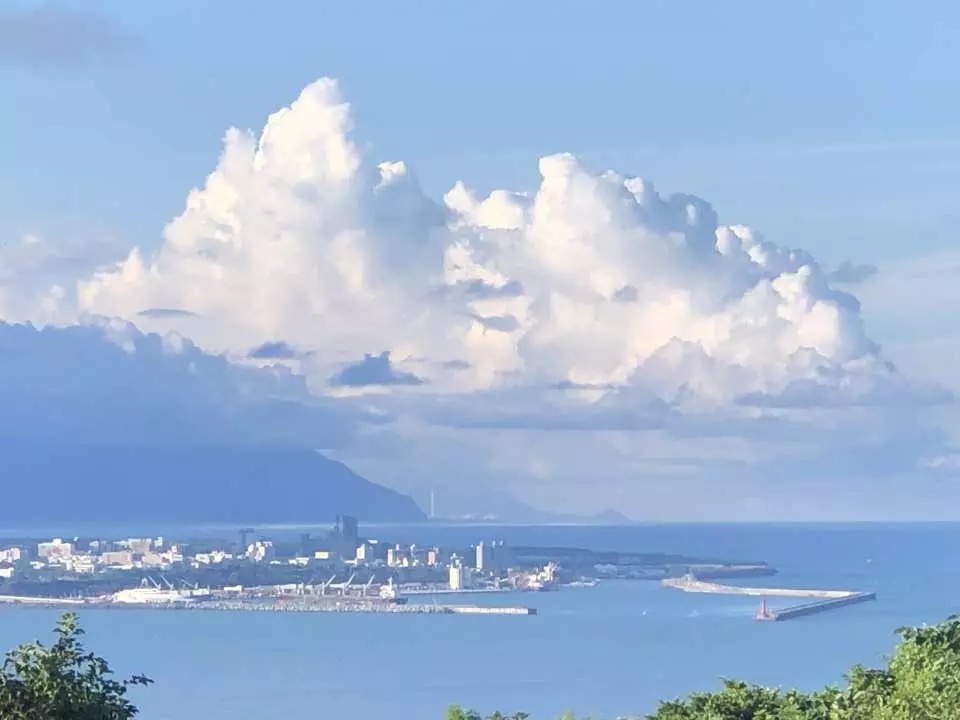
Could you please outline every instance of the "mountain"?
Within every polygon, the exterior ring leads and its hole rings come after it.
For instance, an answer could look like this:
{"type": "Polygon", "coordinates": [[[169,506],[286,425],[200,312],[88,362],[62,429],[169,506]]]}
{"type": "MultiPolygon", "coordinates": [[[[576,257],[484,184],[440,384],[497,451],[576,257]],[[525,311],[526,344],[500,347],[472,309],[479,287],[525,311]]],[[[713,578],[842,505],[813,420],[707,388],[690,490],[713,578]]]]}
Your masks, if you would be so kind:
{"type": "Polygon", "coordinates": [[[373,483],[311,448],[334,448],[355,434],[364,417],[349,404],[312,396],[302,378],[279,368],[249,368],[203,351],[181,337],[144,334],[127,322],[98,319],[94,324],[64,328],[0,324],[0,526],[97,522],[110,523],[298,523],[331,522],[337,514],[351,514],[367,522],[413,522],[426,518],[411,498],[373,483]]]}
{"type": "Polygon", "coordinates": [[[622,525],[633,524],[633,520],[618,511],[610,509],[606,509],[588,518],[587,521],[592,524],[603,525],[622,525]]]}
{"type": "MultiPolygon", "coordinates": [[[[579,515],[551,512],[526,503],[501,490],[473,485],[457,487],[445,487],[441,496],[437,496],[438,518],[446,521],[544,525],[563,523],[594,525],[615,525],[632,524],[632,520],[619,512],[608,509],[594,515],[579,515]]],[[[422,504],[430,496],[418,491],[415,496],[420,497],[422,504]]]]}
{"type": "Polygon", "coordinates": [[[315,451],[225,445],[65,444],[48,442],[40,444],[0,444],[0,478],[4,489],[0,512],[0,524],[19,526],[60,522],[241,523],[319,523],[333,521],[338,514],[354,515],[366,522],[418,522],[426,518],[412,498],[373,483],[315,451]]]}

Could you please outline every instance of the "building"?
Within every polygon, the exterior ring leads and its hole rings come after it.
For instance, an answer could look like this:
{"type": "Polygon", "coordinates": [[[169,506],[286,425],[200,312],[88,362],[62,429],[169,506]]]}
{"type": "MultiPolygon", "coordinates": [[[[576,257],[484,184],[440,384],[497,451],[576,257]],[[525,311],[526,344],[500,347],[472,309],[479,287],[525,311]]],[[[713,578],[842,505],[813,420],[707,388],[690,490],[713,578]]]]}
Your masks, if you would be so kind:
{"type": "Polygon", "coordinates": [[[406,567],[410,565],[408,554],[400,545],[393,546],[395,547],[388,548],[386,560],[389,567],[406,567]]]}
{"type": "Polygon", "coordinates": [[[369,543],[362,543],[356,547],[356,561],[363,563],[372,563],[375,559],[375,547],[369,543]]]}
{"type": "Polygon", "coordinates": [[[100,555],[100,560],[101,564],[109,566],[132,566],[134,561],[134,553],[130,550],[121,550],[119,551],[111,551],[105,552],[100,555]]]}
{"type": "Polygon", "coordinates": [[[123,546],[128,548],[133,552],[139,554],[145,554],[151,551],[153,544],[153,540],[149,538],[130,538],[120,542],[123,546]]]}
{"type": "Polygon", "coordinates": [[[0,579],[8,579],[12,578],[15,573],[15,569],[13,565],[9,563],[0,562],[0,579]]]}
{"type": "Polygon", "coordinates": [[[257,562],[268,562],[274,559],[275,555],[274,547],[272,541],[258,541],[249,545],[246,552],[246,557],[257,562]]]}
{"type": "Polygon", "coordinates": [[[338,524],[341,536],[346,540],[353,541],[355,547],[356,542],[359,538],[359,527],[357,517],[345,515],[338,518],[338,524]]]}
{"type": "Polygon", "coordinates": [[[440,563],[440,552],[438,548],[433,548],[428,550],[426,556],[426,565],[433,567],[440,563]]]}
{"type": "Polygon", "coordinates": [[[492,568],[493,558],[493,547],[485,542],[481,541],[476,547],[475,551],[476,555],[475,562],[475,567],[478,572],[487,572],[492,568]]]}
{"type": "Polygon", "coordinates": [[[468,569],[462,566],[458,560],[454,560],[449,567],[449,589],[455,591],[466,589],[468,585],[468,569]]]}
{"type": "Polygon", "coordinates": [[[48,560],[58,560],[70,557],[74,551],[74,545],[59,538],[54,538],[49,542],[39,543],[37,547],[37,556],[48,560]]]}
{"type": "Polygon", "coordinates": [[[18,547],[11,547],[0,550],[0,563],[15,564],[25,558],[25,555],[22,549],[18,547]]]}

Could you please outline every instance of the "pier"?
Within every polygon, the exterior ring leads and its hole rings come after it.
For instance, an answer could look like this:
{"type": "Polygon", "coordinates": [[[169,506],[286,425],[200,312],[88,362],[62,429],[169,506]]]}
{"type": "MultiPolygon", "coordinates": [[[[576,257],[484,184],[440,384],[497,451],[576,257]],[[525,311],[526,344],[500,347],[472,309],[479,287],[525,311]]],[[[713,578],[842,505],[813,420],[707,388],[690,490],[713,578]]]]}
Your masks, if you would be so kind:
{"type": "Polygon", "coordinates": [[[745,587],[725,585],[701,581],[689,574],[680,578],[667,578],[662,581],[661,585],[687,592],[734,595],[759,596],[763,598],[755,619],[763,621],[782,621],[876,599],[876,593],[841,590],[770,588],[745,587]],[[813,601],[778,610],[771,610],[767,605],[766,597],[782,597],[811,598],[813,601]]]}

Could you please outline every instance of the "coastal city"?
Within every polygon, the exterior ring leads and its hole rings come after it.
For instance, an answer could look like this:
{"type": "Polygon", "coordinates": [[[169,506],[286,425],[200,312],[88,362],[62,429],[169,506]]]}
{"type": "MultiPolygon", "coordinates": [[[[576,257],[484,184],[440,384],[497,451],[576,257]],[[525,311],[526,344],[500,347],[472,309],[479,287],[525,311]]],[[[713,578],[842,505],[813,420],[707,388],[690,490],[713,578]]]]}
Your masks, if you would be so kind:
{"type": "Polygon", "coordinates": [[[362,536],[356,516],[339,516],[330,531],[318,537],[305,533],[292,537],[267,537],[250,528],[240,528],[233,539],[170,540],[164,537],[19,539],[0,545],[0,604],[36,606],[338,612],[390,612],[464,614],[537,615],[537,609],[526,604],[448,602],[451,596],[471,595],[474,601],[489,593],[543,592],[568,587],[593,587],[603,580],[657,580],[663,587],[686,592],[755,596],[762,598],[756,620],[782,620],[875,599],[875,593],[845,590],[793,589],[717,584],[715,580],[774,575],[776,570],[764,563],[747,563],[649,553],[598,552],[584,549],[511,546],[496,540],[481,540],[464,547],[422,546],[382,541],[362,536]],[[774,610],[768,606],[766,597],[805,598],[804,604],[774,610]]]}
{"type": "MultiPolygon", "coordinates": [[[[357,517],[339,516],[332,530],[319,538],[304,533],[293,539],[273,539],[257,534],[253,528],[240,528],[232,540],[174,540],[163,537],[135,537],[120,539],[79,538],[20,539],[0,547],[0,601],[39,604],[98,604],[106,606],[177,606],[261,609],[278,608],[279,600],[287,600],[282,609],[411,611],[423,608],[407,601],[411,596],[518,591],[544,591],[566,585],[592,585],[598,581],[593,577],[575,577],[561,570],[555,561],[532,556],[528,549],[517,554],[499,541],[480,541],[466,548],[421,547],[362,538],[357,517]]],[[[528,608],[500,608],[496,612],[533,612],[528,608]]],[[[450,609],[433,603],[429,609],[450,609]]]]}
{"type": "Polygon", "coordinates": [[[231,538],[177,540],[165,537],[135,537],[108,539],[86,537],[14,538],[0,542],[0,602],[22,604],[227,609],[535,614],[534,607],[439,603],[444,596],[515,592],[541,592],[570,587],[592,587],[604,579],[666,580],[695,575],[698,579],[771,574],[776,571],[762,563],[743,564],[674,555],[598,552],[576,548],[513,547],[497,540],[481,540],[464,547],[422,546],[377,540],[363,536],[357,517],[340,515],[329,532],[316,536],[306,533],[290,537],[269,537],[251,528],[239,528],[231,538]]]}

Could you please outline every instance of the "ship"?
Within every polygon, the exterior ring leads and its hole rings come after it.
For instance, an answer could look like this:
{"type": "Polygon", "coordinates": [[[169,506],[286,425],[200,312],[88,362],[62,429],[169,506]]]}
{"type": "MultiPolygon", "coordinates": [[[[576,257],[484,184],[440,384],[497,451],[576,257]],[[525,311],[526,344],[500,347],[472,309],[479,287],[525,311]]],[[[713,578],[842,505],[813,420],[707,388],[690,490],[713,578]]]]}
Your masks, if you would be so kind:
{"type": "Polygon", "coordinates": [[[213,596],[208,588],[191,587],[177,588],[161,576],[163,585],[148,577],[143,579],[138,587],[124,589],[110,595],[105,598],[108,602],[122,604],[185,604],[209,599],[213,596]]]}

